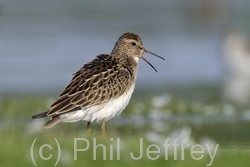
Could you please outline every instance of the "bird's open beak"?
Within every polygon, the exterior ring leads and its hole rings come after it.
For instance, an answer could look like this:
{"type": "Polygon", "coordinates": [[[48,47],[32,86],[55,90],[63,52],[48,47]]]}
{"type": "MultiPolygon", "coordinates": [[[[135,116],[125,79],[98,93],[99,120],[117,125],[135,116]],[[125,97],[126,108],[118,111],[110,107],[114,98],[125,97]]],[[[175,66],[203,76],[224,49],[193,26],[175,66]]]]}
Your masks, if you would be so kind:
{"type": "MultiPolygon", "coordinates": [[[[151,51],[144,48],[144,52],[146,52],[157,57],[162,59],[165,60],[163,57],[159,56],[156,54],[152,52],[151,51]]],[[[146,62],[157,72],[157,71],[153,65],[152,65],[142,54],[140,58],[144,60],[146,62]]]]}

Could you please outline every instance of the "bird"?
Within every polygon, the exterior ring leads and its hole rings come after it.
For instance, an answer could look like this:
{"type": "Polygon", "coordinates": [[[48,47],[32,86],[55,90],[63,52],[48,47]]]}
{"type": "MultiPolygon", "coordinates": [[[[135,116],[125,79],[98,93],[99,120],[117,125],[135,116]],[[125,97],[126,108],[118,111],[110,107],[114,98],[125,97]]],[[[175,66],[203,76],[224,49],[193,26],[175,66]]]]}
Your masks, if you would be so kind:
{"type": "Polygon", "coordinates": [[[36,119],[46,117],[50,117],[49,121],[43,125],[43,128],[49,128],[61,122],[78,122],[82,121],[87,122],[86,132],[91,132],[90,124],[94,122],[101,123],[101,133],[105,135],[105,122],[120,114],[125,109],[129,102],[134,91],[137,75],[137,71],[139,59],[143,60],[146,62],[157,72],[154,66],[144,57],[143,53],[145,52],[165,60],[164,58],[152,52],[144,47],[141,38],[137,35],[131,32],[124,32],[116,42],[110,54],[101,54],[88,63],[84,64],[78,71],[74,73],[71,81],[58,97],[58,99],[51,105],[49,110],[32,116],[32,119],[36,119]]]}
{"type": "Polygon", "coordinates": [[[226,73],[223,88],[223,95],[226,101],[231,102],[237,105],[241,106],[245,106],[249,104],[250,96],[250,47],[249,40],[246,33],[239,29],[240,28],[233,28],[229,29],[225,34],[225,36],[222,45],[222,53],[224,62],[226,66],[226,73]]]}

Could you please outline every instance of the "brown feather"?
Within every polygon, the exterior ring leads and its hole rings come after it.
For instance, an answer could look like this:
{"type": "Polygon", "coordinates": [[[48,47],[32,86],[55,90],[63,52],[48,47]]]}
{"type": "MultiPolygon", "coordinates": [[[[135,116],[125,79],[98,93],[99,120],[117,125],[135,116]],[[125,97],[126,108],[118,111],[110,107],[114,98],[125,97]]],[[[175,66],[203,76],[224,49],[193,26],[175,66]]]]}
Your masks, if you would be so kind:
{"type": "Polygon", "coordinates": [[[120,113],[122,108],[126,107],[134,89],[134,87],[137,71],[138,59],[140,58],[146,61],[150,66],[156,70],[145,58],[142,53],[145,52],[156,56],[163,59],[163,58],[144,48],[141,40],[138,35],[131,33],[123,33],[117,41],[113,49],[110,54],[100,54],[93,60],[85,65],[72,75],[73,77],[71,81],[62,92],[57,99],[51,106],[49,111],[43,113],[37,114],[32,117],[34,119],[49,116],[53,116],[44,126],[45,128],[49,128],[62,121],[65,122],[69,121],[69,122],[82,120],[83,121],[96,121],[103,118],[99,116],[101,118],[95,118],[92,120],[94,113],[90,113],[91,119],[80,112],[85,112],[85,109],[90,108],[92,109],[87,112],[97,112],[105,107],[107,102],[116,99],[122,95],[126,102],[120,106],[114,106],[107,117],[107,119],[111,119],[116,114],[120,113]],[[68,113],[72,112],[73,117],[68,113]],[[78,117],[79,118],[74,118],[74,114],[78,117]],[[83,116],[78,116],[79,112],[83,116]]]}
{"type": "Polygon", "coordinates": [[[79,106],[83,108],[88,107],[102,103],[104,103],[112,99],[119,97],[126,89],[126,88],[131,81],[126,79],[132,78],[130,73],[128,69],[123,67],[121,69],[120,63],[121,59],[117,58],[113,60],[112,56],[103,54],[98,56],[91,62],[85,65],[75,73],[70,83],[60,95],[57,101],[56,101],[51,105],[51,109],[48,113],[49,116],[58,115],[67,112],[75,107],[79,106]]]}
{"type": "Polygon", "coordinates": [[[43,128],[47,129],[50,128],[60,122],[61,122],[61,120],[59,116],[55,116],[57,117],[52,117],[48,122],[43,125],[43,128]]]}

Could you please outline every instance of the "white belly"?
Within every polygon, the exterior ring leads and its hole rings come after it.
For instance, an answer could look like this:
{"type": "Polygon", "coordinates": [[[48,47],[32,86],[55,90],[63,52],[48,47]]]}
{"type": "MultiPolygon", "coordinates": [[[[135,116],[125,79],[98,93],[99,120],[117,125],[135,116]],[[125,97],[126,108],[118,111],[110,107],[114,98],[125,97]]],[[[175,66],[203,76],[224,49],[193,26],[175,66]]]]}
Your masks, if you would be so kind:
{"type": "Polygon", "coordinates": [[[134,90],[135,85],[132,85],[130,90],[119,97],[103,104],[91,107],[64,114],[63,113],[60,117],[62,120],[62,122],[75,122],[79,121],[96,122],[101,122],[105,117],[106,121],[110,119],[111,119],[122,112],[128,104],[134,90]]]}

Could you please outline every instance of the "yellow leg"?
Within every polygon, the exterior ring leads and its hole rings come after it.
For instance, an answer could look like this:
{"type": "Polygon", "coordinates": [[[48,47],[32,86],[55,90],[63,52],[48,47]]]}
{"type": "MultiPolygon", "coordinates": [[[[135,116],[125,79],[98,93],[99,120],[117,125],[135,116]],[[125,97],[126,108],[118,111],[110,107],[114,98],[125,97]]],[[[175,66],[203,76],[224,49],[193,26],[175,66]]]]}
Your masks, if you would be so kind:
{"type": "Polygon", "coordinates": [[[90,125],[91,122],[88,122],[87,124],[86,131],[87,129],[87,134],[90,135],[91,134],[91,130],[90,125]]]}
{"type": "Polygon", "coordinates": [[[105,117],[102,121],[101,130],[102,136],[105,136],[105,124],[106,120],[105,117]]]}

